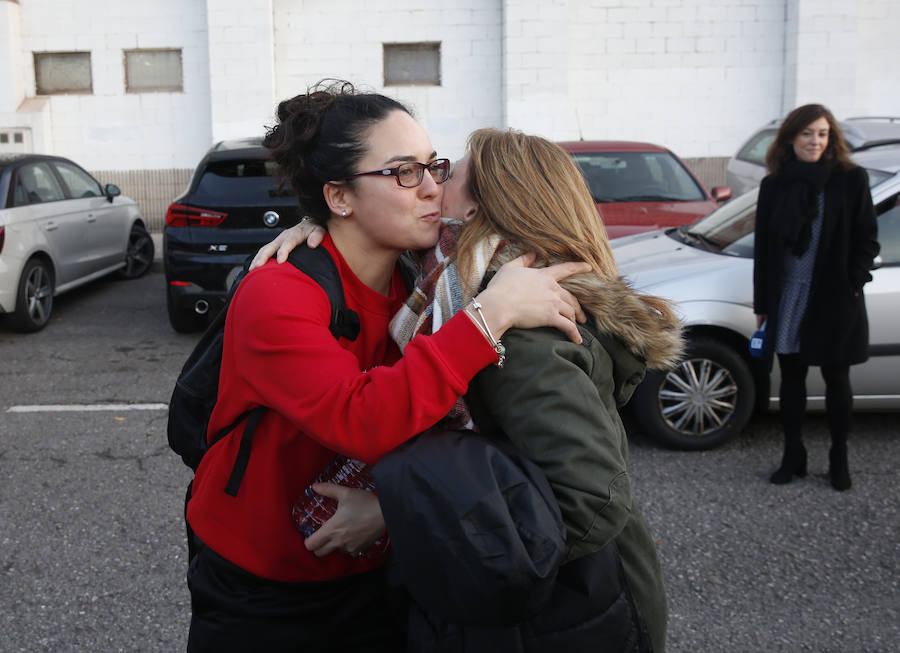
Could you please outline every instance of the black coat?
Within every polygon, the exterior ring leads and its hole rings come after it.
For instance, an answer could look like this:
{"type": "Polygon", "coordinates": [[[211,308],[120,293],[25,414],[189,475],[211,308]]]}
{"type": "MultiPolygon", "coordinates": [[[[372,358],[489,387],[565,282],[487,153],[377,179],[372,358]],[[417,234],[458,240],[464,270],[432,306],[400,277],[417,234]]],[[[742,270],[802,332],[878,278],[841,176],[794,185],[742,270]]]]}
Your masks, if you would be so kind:
{"type": "Polygon", "coordinates": [[[640,617],[627,583],[618,550],[613,539],[600,551],[566,563],[560,567],[552,593],[536,616],[511,627],[482,627],[451,622],[412,604],[408,625],[408,652],[414,653],[653,653],[650,635],[640,617]]]}
{"type": "MultiPolygon", "coordinates": [[[[857,167],[846,170],[838,165],[825,186],[824,222],[815,260],[810,292],[800,334],[800,354],[806,363],[812,365],[852,365],[868,359],[868,324],[863,289],[864,284],[872,279],[870,272],[874,258],[878,253],[877,224],[865,169],[857,167]]],[[[771,370],[779,318],[778,312],[784,281],[783,263],[789,247],[779,237],[776,221],[782,219],[786,182],[776,174],[765,177],[760,187],[756,219],[754,265],[754,312],[767,315],[767,332],[772,335],[766,338],[765,361],[771,370]]]]}
{"type": "Polygon", "coordinates": [[[562,564],[566,549],[562,518],[550,487],[539,468],[503,440],[483,438],[470,432],[426,433],[392,451],[373,468],[378,494],[393,547],[387,573],[391,582],[406,589],[412,599],[409,616],[408,651],[434,653],[542,653],[546,651],[640,653],[652,651],[650,636],[632,597],[615,539],[596,552],[562,564]]]}
{"type": "Polygon", "coordinates": [[[393,548],[389,569],[389,580],[404,587],[423,610],[454,622],[484,625],[515,623],[538,612],[552,593],[558,570],[566,553],[565,532],[558,505],[543,472],[508,443],[489,440],[469,431],[444,431],[433,429],[403,444],[382,458],[373,469],[378,496],[393,548]]]}

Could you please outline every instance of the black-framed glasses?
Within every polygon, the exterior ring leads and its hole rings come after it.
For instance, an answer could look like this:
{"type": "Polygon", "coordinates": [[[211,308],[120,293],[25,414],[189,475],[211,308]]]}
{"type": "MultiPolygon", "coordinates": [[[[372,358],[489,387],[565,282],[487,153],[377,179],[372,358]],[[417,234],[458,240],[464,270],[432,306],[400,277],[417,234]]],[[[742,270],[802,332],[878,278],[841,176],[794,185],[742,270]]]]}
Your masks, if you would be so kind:
{"type": "Polygon", "coordinates": [[[406,188],[416,187],[422,183],[426,168],[437,184],[443,184],[450,177],[450,159],[440,158],[429,163],[407,162],[392,168],[356,173],[347,179],[362,176],[394,176],[399,186],[406,188]]]}

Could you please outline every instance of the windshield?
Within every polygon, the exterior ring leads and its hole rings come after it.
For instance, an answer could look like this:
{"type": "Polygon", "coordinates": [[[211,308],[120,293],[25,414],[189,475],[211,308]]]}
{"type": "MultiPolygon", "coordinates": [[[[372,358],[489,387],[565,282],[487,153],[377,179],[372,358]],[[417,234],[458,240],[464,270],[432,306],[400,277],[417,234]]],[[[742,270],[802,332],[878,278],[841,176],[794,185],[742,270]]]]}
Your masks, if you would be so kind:
{"type": "Polygon", "coordinates": [[[682,201],[703,201],[707,198],[702,188],[680,162],[670,152],[579,152],[570,154],[580,168],[595,202],[601,203],[616,202],[682,201]]]}
{"type": "MultiPolygon", "coordinates": [[[[717,209],[684,231],[687,236],[673,231],[674,237],[682,238],[689,244],[699,246],[728,255],[746,257],[753,257],[754,233],[758,187],[738,197],[717,209]]],[[[893,176],[891,173],[867,168],[871,188],[893,176]]]]}
{"type": "Polygon", "coordinates": [[[281,188],[281,181],[279,177],[277,164],[271,161],[254,159],[211,161],[205,169],[194,193],[193,201],[200,203],[209,202],[219,205],[257,203],[267,198],[283,197],[291,194],[290,190],[281,188]]]}

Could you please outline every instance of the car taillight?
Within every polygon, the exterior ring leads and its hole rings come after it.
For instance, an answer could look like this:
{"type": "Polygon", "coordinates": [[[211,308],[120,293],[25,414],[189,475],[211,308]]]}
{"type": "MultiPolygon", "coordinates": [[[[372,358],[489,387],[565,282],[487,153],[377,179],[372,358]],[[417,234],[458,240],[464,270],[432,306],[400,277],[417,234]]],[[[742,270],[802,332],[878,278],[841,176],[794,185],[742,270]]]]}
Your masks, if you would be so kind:
{"type": "Polygon", "coordinates": [[[167,226],[178,227],[195,226],[210,227],[219,225],[228,215],[225,213],[173,203],[169,207],[167,211],[165,221],[167,226]]]}
{"type": "Polygon", "coordinates": [[[6,227],[0,226],[0,254],[2,254],[2,252],[5,240],[5,228],[6,227]]]}

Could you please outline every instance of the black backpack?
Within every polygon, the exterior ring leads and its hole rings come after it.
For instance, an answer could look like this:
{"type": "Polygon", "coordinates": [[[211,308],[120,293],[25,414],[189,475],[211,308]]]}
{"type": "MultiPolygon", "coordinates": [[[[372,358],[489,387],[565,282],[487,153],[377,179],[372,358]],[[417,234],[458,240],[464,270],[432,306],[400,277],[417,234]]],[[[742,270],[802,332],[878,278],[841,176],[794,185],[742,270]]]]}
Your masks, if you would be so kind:
{"type": "MultiPolygon", "coordinates": [[[[244,270],[237,278],[230,289],[225,306],[213,319],[185,363],[178,377],[170,400],[167,431],[169,446],[182,457],[185,464],[195,471],[207,450],[233,430],[242,420],[247,419],[242,435],[238,455],[224,491],[235,497],[249,461],[253,434],[267,407],[259,406],[240,415],[234,422],[207,439],[208,423],[217,399],[220,369],[223,348],[226,314],[237,287],[246,274],[247,263],[244,270]]],[[[315,281],[325,290],[331,305],[330,332],[337,338],[344,337],[352,341],[358,336],[360,327],[358,316],[353,310],[346,308],[341,280],[337,268],[328,251],[323,247],[311,249],[303,245],[291,251],[288,261],[315,281]]]]}

